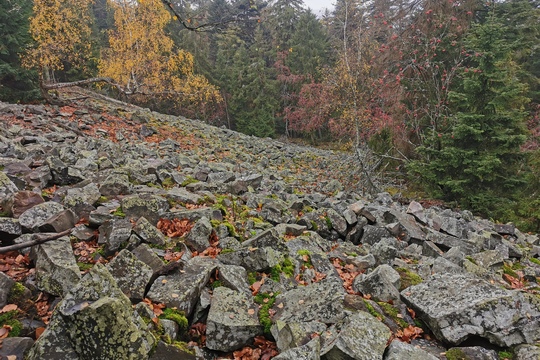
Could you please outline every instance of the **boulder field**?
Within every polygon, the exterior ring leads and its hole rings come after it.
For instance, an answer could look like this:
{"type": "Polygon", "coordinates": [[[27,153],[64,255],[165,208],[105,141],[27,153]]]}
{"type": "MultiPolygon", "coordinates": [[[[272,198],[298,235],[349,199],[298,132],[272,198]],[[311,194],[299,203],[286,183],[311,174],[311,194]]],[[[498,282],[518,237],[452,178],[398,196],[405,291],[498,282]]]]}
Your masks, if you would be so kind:
{"type": "Polygon", "coordinates": [[[352,155],[248,136],[197,121],[166,115],[85,95],[70,106],[19,105],[0,103],[0,358],[37,360],[60,359],[311,359],[399,360],[404,359],[503,359],[540,360],[540,247],[538,236],[521,232],[511,224],[497,224],[461,211],[395,197],[385,192],[369,196],[356,187],[361,171],[352,155]]]}

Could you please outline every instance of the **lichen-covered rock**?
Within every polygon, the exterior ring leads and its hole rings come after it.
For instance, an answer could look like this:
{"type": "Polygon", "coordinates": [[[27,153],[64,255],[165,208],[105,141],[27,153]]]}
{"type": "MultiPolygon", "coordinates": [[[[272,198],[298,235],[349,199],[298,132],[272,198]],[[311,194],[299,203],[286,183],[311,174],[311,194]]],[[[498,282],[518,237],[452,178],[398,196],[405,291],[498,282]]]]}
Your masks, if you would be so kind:
{"type": "Polygon", "coordinates": [[[343,310],[343,300],[345,293],[341,282],[337,281],[332,278],[303,287],[290,290],[278,296],[272,309],[276,311],[272,321],[295,322],[300,322],[319,321],[325,323],[333,323],[341,318],[343,310]]]}
{"type": "Polygon", "coordinates": [[[271,359],[278,360],[288,360],[292,359],[299,360],[320,360],[320,338],[316,337],[306,344],[298,347],[292,348],[286,351],[281,353],[271,359]]]}
{"type": "Polygon", "coordinates": [[[326,210],[326,214],[329,224],[330,226],[331,224],[332,229],[336,230],[341,236],[345,236],[347,233],[347,222],[338,212],[333,209],[328,209],[326,210]]]}
{"type": "Polygon", "coordinates": [[[203,197],[194,193],[190,192],[183,188],[174,187],[166,192],[165,196],[166,198],[173,201],[177,203],[188,204],[199,204],[203,199],[203,197]]]}
{"type": "Polygon", "coordinates": [[[133,227],[133,232],[139,236],[144,242],[161,246],[165,245],[166,239],[162,232],[149,222],[145,217],[140,217],[137,221],[134,228],[133,227]]]}
{"type": "Polygon", "coordinates": [[[282,352],[295,348],[303,346],[310,342],[312,339],[313,334],[320,334],[327,330],[327,325],[318,321],[304,322],[285,322],[278,320],[271,326],[271,332],[276,342],[278,349],[282,352]]]}
{"type": "Polygon", "coordinates": [[[247,273],[244,267],[233,265],[222,265],[218,267],[219,273],[219,279],[223,284],[225,286],[231,289],[251,295],[250,285],[247,280],[247,273]]]}
{"type": "Polygon", "coordinates": [[[146,264],[135,257],[132,253],[125,249],[118,253],[118,255],[107,264],[107,268],[117,283],[119,287],[126,296],[132,300],[143,300],[145,289],[152,276],[152,269],[146,264]]]}
{"type": "Polygon", "coordinates": [[[157,302],[163,303],[168,307],[175,307],[189,316],[195,307],[201,291],[209,280],[212,273],[216,268],[218,264],[215,260],[208,258],[195,257],[188,262],[182,271],[177,270],[168,275],[158,277],[152,285],[147,295],[148,298],[157,302]]]}
{"type": "Polygon", "coordinates": [[[0,243],[4,245],[8,244],[10,242],[14,239],[22,234],[22,229],[18,219],[0,217],[0,243]]]}
{"type": "Polygon", "coordinates": [[[447,359],[473,360],[499,360],[499,357],[496,351],[494,350],[483,348],[479,346],[474,346],[470,347],[456,347],[448,349],[445,354],[447,359]]]}
{"type": "Polygon", "coordinates": [[[77,360],[81,359],[71,343],[65,328],[65,324],[62,318],[57,314],[52,317],[46,329],[36,341],[28,353],[27,360],[62,360],[64,359],[77,360]]]}
{"type": "Polygon", "coordinates": [[[70,209],[66,209],[52,216],[46,220],[39,226],[38,230],[41,232],[61,232],[73,228],[79,219],[77,215],[70,209]]]}
{"type": "Polygon", "coordinates": [[[212,225],[207,217],[203,217],[197,221],[197,222],[186,237],[185,243],[195,250],[195,251],[202,252],[210,246],[209,239],[213,231],[212,225]]]}
{"type": "Polygon", "coordinates": [[[39,245],[34,248],[34,256],[36,267],[36,285],[41,290],[57,296],[63,296],[77,284],[81,277],[80,272],[75,259],[69,238],[67,236],[59,239],[47,242],[39,245]]]}
{"type": "Polygon", "coordinates": [[[85,204],[94,205],[99,199],[101,195],[98,187],[95,183],[91,183],[81,188],[72,188],[68,189],[65,197],[63,202],[66,207],[72,208],[78,206],[76,205],[85,204]]]}
{"type": "Polygon", "coordinates": [[[388,347],[385,354],[384,360],[402,360],[406,359],[423,360],[438,360],[438,357],[435,356],[424,350],[419,347],[397,340],[393,340],[388,347]]]}
{"type": "Polygon", "coordinates": [[[45,223],[48,219],[57,214],[61,212],[66,209],[60,204],[55,202],[49,201],[37,205],[27,210],[19,216],[19,222],[23,228],[28,230],[34,232],[38,231],[39,227],[45,223]]]}
{"type": "Polygon", "coordinates": [[[532,343],[540,339],[540,300],[528,294],[506,290],[474,276],[459,274],[435,274],[432,278],[420,284],[407,288],[401,292],[402,298],[430,328],[439,340],[452,344],[459,344],[471,336],[476,335],[487,339],[494,344],[505,347],[523,343],[532,343]]]}
{"type": "Polygon", "coordinates": [[[366,275],[361,274],[356,277],[353,283],[353,289],[366,295],[369,294],[373,296],[377,300],[385,302],[399,300],[400,277],[399,273],[390,266],[385,264],[379,266],[373,271],[366,275]]]}
{"type": "Polygon", "coordinates": [[[258,306],[252,302],[251,298],[245,294],[225,287],[218,287],[214,291],[208,315],[206,333],[206,347],[213,350],[217,350],[226,352],[235,350],[244,347],[253,338],[258,335],[262,334],[262,327],[259,322],[258,315],[258,306]]]}
{"type": "Polygon", "coordinates": [[[192,353],[178,347],[173,344],[167,344],[163,341],[159,341],[154,353],[150,356],[149,360],[160,360],[171,359],[194,360],[199,359],[192,353]]]}
{"type": "Polygon", "coordinates": [[[130,300],[120,291],[113,278],[103,265],[97,263],[66,296],[53,313],[50,324],[32,348],[29,355],[29,360],[56,359],[93,359],[146,359],[152,347],[156,341],[152,334],[144,329],[145,325],[141,318],[132,310],[130,300]]]}
{"type": "Polygon", "coordinates": [[[167,201],[162,196],[142,194],[144,195],[134,195],[123,198],[121,202],[122,209],[127,218],[139,219],[141,217],[145,217],[151,224],[156,224],[159,219],[169,208],[167,201]]]}
{"type": "Polygon", "coordinates": [[[514,350],[515,359],[518,360],[536,360],[540,359],[540,347],[532,345],[518,345],[514,350]]]}
{"type": "Polygon", "coordinates": [[[104,249],[106,253],[111,255],[118,251],[124,243],[128,241],[132,231],[132,224],[128,220],[122,219],[113,219],[105,222],[99,229],[99,234],[98,243],[105,245],[104,249]]]}
{"type": "Polygon", "coordinates": [[[157,271],[165,264],[163,262],[148,245],[143,243],[136,247],[132,252],[138,259],[150,267],[154,273],[157,271]]]}
{"type": "Polygon", "coordinates": [[[242,266],[249,271],[265,271],[275,266],[281,262],[284,257],[283,253],[277,251],[270,247],[263,248],[242,248],[231,252],[221,253],[217,257],[219,261],[225,264],[242,266]]]}
{"type": "Polygon", "coordinates": [[[373,316],[363,311],[359,311],[348,315],[343,324],[338,335],[329,341],[327,340],[321,350],[322,359],[333,360],[349,359],[362,360],[382,360],[386,345],[392,334],[390,329],[373,316]]]}
{"type": "Polygon", "coordinates": [[[109,196],[124,195],[131,194],[132,190],[132,185],[130,184],[128,176],[124,174],[117,174],[115,173],[108,176],[99,188],[100,195],[109,196]]]}

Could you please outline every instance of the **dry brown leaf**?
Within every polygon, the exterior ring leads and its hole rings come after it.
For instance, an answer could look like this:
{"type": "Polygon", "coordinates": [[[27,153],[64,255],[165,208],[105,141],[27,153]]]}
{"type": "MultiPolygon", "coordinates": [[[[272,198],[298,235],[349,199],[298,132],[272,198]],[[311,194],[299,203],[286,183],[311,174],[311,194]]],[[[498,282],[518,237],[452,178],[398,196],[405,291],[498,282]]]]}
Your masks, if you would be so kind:
{"type": "Polygon", "coordinates": [[[5,305],[0,311],[0,313],[5,313],[10,311],[17,310],[18,308],[18,306],[14,304],[7,304],[9,305],[5,305]]]}
{"type": "Polygon", "coordinates": [[[45,327],[38,327],[37,329],[36,327],[35,333],[36,339],[38,339],[46,329],[45,327]]]}

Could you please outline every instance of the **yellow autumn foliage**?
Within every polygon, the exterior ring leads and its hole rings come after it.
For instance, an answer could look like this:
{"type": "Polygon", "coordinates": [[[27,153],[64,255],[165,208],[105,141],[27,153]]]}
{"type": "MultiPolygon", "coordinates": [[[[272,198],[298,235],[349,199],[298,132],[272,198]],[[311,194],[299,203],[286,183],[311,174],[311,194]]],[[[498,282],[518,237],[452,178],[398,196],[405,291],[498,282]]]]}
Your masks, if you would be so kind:
{"type": "Polygon", "coordinates": [[[113,79],[126,93],[142,101],[149,96],[168,101],[174,101],[179,98],[183,101],[197,102],[201,103],[221,99],[216,87],[210,84],[205,77],[194,73],[194,60],[192,54],[186,51],[175,49],[173,41],[165,32],[165,26],[172,19],[160,0],[115,0],[108,3],[114,10],[115,29],[109,33],[109,41],[110,47],[103,52],[99,66],[100,75],[113,79]]]}
{"type": "Polygon", "coordinates": [[[91,32],[91,6],[94,0],[34,0],[33,10],[34,14],[30,19],[30,32],[36,43],[35,47],[29,49],[22,63],[29,68],[38,68],[42,76],[46,77],[56,70],[63,70],[65,61],[76,67],[84,67],[85,61],[90,56],[91,44],[90,38],[91,32]]]}

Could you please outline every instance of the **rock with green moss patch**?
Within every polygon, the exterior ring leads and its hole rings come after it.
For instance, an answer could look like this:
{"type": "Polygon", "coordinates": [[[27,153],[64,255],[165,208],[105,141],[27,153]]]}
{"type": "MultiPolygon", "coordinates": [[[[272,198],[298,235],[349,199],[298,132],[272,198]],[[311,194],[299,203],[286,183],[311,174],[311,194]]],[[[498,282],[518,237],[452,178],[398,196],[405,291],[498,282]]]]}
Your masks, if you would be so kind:
{"type": "Polygon", "coordinates": [[[232,351],[245,346],[256,336],[262,334],[262,328],[258,318],[258,306],[252,302],[250,297],[243,293],[232,290],[225,287],[218,287],[214,292],[207,321],[206,336],[206,347],[213,350],[224,351],[232,351]]]}
{"type": "Polygon", "coordinates": [[[75,259],[69,238],[66,236],[59,239],[41,244],[34,248],[32,258],[35,258],[36,268],[36,285],[41,290],[57,296],[63,296],[72,289],[74,285],[78,283],[81,277],[80,272],[75,259]]]}
{"type": "Polygon", "coordinates": [[[154,353],[150,356],[149,360],[179,359],[186,360],[194,360],[198,359],[193,353],[184,348],[182,348],[173,344],[168,344],[162,341],[159,341],[154,353]]]}
{"type": "Polygon", "coordinates": [[[388,341],[392,335],[390,329],[373,316],[363,311],[358,311],[348,315],[340,326],[340,330],[336,337],[330,341],[326,341],[321,351],[323,358],[330,360],[348,359],[365,360],[382,360],[385,349],[388,341]]]}
{"type": "Polygon", "coordinates": [[[447,360],[499,360],[499,356],[495,350],[491,350],[478,346],[474,346],[470,347],[458,347],[450,348],[445,354],[447,360]]]}
{"type": "Polygon", "coordinates": [[[402,299],[407,305],[415,310],[417,315],[428,325],[438,339],[451,344],[458,344],[472,336],[480,336],[499,346],[506,347],[524,343],[533,343],[540,340],[540,299],[530,294],[506,290],[474,276],[459,274],[435,274],[428,280],[420,284],[407,288],[401,292],[402,299]]]}
{"type": "Polygon", "coordinates": [[[107,264],[107,268],[124,294],[132,300],[136,300],[141,301],[144,297],[145,289],[151,278],[153,272],[151,268],[126,249],[124,249],[118,253],[118,255],[107,264]]]}
{"type": "Polygon", "coordinates": [[[169,210],[169,205],[166,199],[158,195],[146,194],[139,195],[133,195],[124,197],[121,202],[121,207],[127,218],[134,219],[138,219],[141,217],[145,217],[151,224],[157,224],[157,221],[169,210]]]}
{"type": "Polygon", "coordinates": [[[426,351],[419,347],[397,340],[393,340],[388,347],[386,353],[385,360],[402,360],[406,359],[423,360],[435,360],[440,359],[432,354],[426,351]]]}
{"type": "Polygon", "coordinates": [[[212,273],[219,264],[214,260],[209,258],[195,257],[190,260],[181,271],[176,270],[167,275],[158,277],[152,285],[147,295],[148,298],[156,302],[163,303],[168,307],[176,307],[179,311],[183,311],[188,316],[190,316],[196,305],[202,290],[208,282],[212,273]]]}

